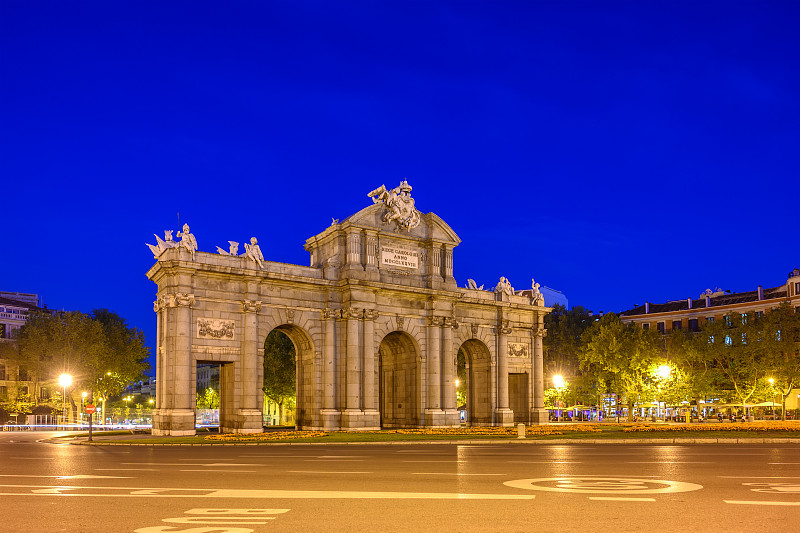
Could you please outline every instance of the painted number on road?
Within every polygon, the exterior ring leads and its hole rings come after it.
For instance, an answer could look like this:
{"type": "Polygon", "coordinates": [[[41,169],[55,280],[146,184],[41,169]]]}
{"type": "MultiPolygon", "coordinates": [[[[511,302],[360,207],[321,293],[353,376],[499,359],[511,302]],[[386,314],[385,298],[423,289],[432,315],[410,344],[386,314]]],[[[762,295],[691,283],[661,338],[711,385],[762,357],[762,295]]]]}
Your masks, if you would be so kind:
{"type": "Polygon", "coordinates": [[[275,519],[275,515],[286,513],[290,509],[230,509],[208,508],[196,508],[184,512],[186,516],[162,519],[166,523],[188,524],[198,526],[187,529],[180,529],[175,526],[153,526],[136,529],[133,533],[253,533],[255,529],[241,526],[254,526],[266,524],[275,519]]]}
{"type": "Polygon", "coordinates": [[[545,478],[514,480],[505,482],[504,485],[515,488],[533,490],[568,493],[583,493],[629,495],[634,494],[653,494],[683,492],[698,490],[703,487],[697,484],[674,481],[628,478],[604,477],[558,477],[556,478],[545,478]]]}

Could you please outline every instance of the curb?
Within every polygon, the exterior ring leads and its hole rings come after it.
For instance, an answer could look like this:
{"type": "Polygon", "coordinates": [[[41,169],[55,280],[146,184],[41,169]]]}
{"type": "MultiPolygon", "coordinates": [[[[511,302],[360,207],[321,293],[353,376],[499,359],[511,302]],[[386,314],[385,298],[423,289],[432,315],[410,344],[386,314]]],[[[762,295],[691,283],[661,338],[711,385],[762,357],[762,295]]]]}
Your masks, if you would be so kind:
{"type": "Polygon", "coordinates": [[[795,444],[800,445],[800,438],[688,438],[677,437],[673,438],[625,439],[514,439],[503,440],[499,439],[465,440],[431,440],[376,442],[344,442],[330,443],[308,442],[251,442],[229,443],[168,443],[112,442],[77,440],[68,443],[72,445],[101,446],[187,447],[209,447],[258,446],[355,446],[374,445],[391,446],[436,445],[494,445],[498,444],[535,445],[599,445],[603,444],[618,445],[655,445],[704,444],[710,445],[717,444],[795,444]]]}

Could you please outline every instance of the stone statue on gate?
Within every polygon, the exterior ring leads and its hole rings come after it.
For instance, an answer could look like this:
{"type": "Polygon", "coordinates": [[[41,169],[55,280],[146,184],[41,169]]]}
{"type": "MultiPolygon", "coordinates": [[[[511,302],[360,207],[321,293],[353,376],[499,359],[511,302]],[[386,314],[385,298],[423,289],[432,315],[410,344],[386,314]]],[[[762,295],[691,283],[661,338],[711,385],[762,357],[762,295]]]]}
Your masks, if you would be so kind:
{"type": "Polygon", "coordinates": [[[514,295],[514,290],[510,283],[508,279],[504,277],[500,277],[500,279],[494,290],[495,293],[498,293],[510,295],[514,295]]]}
{"type": "Polygon", "coordinates": [[[415,207],[415,201],[410,195],[412,188],[404,179],[398,187],[391,190],[387,190],[384,185],[370,192],[368,196],[372,198],[374,203],[383,203],[387,210],[382,219],[384,223],[394,222],[397,228],[409,231],[419,225],[421,214],[415,207]]]}

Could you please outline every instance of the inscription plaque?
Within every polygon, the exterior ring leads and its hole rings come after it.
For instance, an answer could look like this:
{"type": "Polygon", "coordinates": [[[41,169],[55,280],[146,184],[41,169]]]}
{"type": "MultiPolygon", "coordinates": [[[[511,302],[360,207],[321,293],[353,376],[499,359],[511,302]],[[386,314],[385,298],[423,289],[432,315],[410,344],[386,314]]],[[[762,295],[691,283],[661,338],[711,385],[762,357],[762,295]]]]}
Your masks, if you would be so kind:
{"type": "Polygon", "coordinates": [[[414,250],[393,246],[381,246],[381,265],[387,267],[403,267],[407,268],[418,269],[419,259],[419,252],[414,250]]]}

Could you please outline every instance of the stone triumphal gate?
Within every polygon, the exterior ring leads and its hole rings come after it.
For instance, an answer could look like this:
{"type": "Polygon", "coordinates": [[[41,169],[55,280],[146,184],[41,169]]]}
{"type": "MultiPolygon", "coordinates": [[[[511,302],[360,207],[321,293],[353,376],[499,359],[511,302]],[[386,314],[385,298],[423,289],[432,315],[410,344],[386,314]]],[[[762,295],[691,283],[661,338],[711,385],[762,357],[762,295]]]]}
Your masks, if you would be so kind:
{"type": "Polygon", "coordinates": [[[152,432],[159,435],[189,435],[195,432],[196,366],[200,363],[220,364],[220,430],[226,432],[258,432],[262,430],[263,349],[267,334],[276,329],[290,337],[296,349],[297,381],[296,424],[303,429],[361,429],[458,426],[460,422],[456,402],[457,354],[460,348],[465,355],[468,423],[475,425],[510,425],[516,422],[547,423],[543,400],[543,318],[547,311],[536,283],[530,291],[515,291],[504,277],[492,291],[482,290],[470,279],[467,288],[459,288],[453,276],[453,251],[461,239],[438,215],[418,212],[406,181],[391,191],[382,187],[369,194],[374,203],[305,241],[312,260],[309,267],[266,261],[254,237],[240,255],[237,241],[214,253],[198,252],[196,239],[186,224],[173,241],[171,230],[150,247],[158,261],[146,275],[157,284],[157,393],[152,432]]]}

